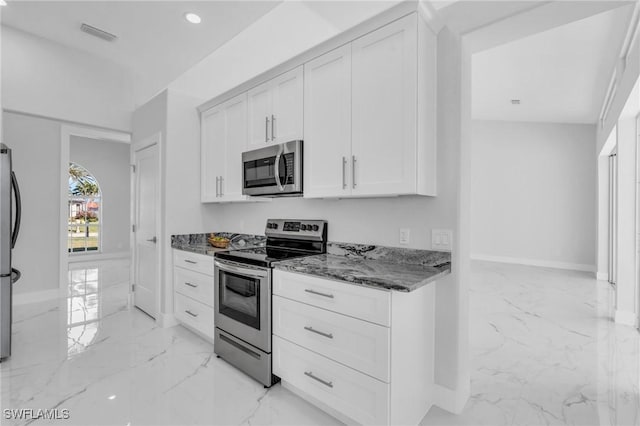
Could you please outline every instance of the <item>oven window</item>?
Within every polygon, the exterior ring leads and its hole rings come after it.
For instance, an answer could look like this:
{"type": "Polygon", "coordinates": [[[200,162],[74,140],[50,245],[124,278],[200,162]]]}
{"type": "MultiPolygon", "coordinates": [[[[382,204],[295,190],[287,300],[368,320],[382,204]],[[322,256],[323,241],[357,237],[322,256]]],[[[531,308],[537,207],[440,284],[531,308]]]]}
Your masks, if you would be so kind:
{"type": "Polygon", "coordinates": [[[260,330],[260,279],[248,277],[242,275],[224,271],[219,271],[219,312],[224,315],[256,329],[260,330]]]}

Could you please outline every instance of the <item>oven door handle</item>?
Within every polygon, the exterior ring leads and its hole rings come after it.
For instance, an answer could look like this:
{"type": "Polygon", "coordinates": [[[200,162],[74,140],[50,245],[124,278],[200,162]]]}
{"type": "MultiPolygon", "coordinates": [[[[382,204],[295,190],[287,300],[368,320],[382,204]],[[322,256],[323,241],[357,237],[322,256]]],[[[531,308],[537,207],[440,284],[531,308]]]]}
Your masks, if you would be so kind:
{"type": "Polygon", "coordinates": [[[282,146],[281,145],[275,159],[275,165],[274,169],[276,185],[277,185],[279,191],[282,192],[284,191],[284,187],[281,182],[279,170],[279,167],[282,156],[284,152],[284,150],[282,146]]]}
{"type": "Polygon", "coordinates": [[[246,268],[242,268],[233,266],[219,262],[220,261],[215,261],[215,266],[224,271],[233,272],[247,276],[253,278],[268,278],[268,272],[264,271],[246,268]]]}

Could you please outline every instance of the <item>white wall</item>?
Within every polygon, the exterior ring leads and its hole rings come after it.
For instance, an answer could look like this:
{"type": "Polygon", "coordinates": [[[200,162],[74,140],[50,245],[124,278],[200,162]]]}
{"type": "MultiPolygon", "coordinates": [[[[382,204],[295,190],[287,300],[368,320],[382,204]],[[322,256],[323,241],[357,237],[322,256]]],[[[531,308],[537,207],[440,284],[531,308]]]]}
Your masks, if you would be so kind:
{"type": "Polygon", "coordinates": [[[131,129],[131,115],[134,109],[132,81],[130,74],[118,65],[79,50],[70,48],[30,34],[4,26],[2,26],[2,69],[3,109],[102,127],[126,131],[131,129]]]}
{"type": "MultiPolygon", "coordinates": [[[[70,146],[70,160],[86,168],[97,180],[100,186],[102,200],[100,221],[101,225],[101,247],[104,254],[129,253],[130,242],[130,144],[72,136],[70,146]]],[[[82,255],[70,256],[70,260],[76,260],[81,259],[82,255]]]]}
{"type": "Polygon", "coordinates": [[[13,288],[16,295],[34,292],[51,291],[57,293],[59,286],[60,202],[59,198],[60,190],[60,122],[18,114],[5,112],[3,140],[13,151],[13,166],[19,182],[22,198],[23,213],[20,234],[13,255],[13,266],[22,271],[22,278],[13,288]]]}
{"type": "Polygon", "coordinates": [[[593,125],[482,121],[474,121],[472,139],[472,256],[527,263],[595,271],[597,171],[594,156],[596,129],[593,125]]]}

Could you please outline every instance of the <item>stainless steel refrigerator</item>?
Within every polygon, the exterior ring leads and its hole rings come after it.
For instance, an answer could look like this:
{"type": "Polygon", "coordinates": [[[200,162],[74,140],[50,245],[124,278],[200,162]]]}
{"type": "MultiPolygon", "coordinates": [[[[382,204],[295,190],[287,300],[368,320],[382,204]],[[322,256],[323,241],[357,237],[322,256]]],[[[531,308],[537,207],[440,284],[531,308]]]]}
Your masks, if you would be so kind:
{"type": "Polygon", "coordinates": [[[20,271],[12,267],[12,261],[11,252],[15,245],[19,233],[21,214],[21,207],[20,192],[15,174],[12,169],[11,149],[0,143],[0,362],[11,355],[12,302],[12,286],[21,276],[20,271]]]}

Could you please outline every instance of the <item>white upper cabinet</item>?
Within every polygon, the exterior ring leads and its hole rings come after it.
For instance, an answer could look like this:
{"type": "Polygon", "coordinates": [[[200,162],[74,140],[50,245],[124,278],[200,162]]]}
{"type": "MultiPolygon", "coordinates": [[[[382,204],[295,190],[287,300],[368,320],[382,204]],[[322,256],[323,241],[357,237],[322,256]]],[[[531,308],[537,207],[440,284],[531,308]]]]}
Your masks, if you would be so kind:
{"type": "Polygon", "coordinates": [[[351,176],[350,171],[351,154],[351,44],[347,44],[305,64],[304,69],[304,192],[306,197],[324,197],[347,196],[351,194],[351,176]]]}
{"type": "Polygon", "coordinates": [[[405,195],[409,194],[436,195],[435,104],[436,53],[435,36],[418,15],[413,13],[352,41],[305,64],[305,107],[304,111],[305,171],[304,191],[307,198],[330,197],[367,197],[405,195]]]}
{"type": "Polygon", "coordinates": [[[247,200],[248,197],[242,195],[242,170],[241,153],[247,149],[247,94],[244,93],[202,113],[201,128],[201,202],[218,202],[241,201],[247,200]]]}
{"type": "Polygon", "coordinates": [[[249,122],[249,143],[248,150],[256,149],[271,144],[285,142],[303,138],[303,67],[299,66],[249,90],[248,94],[249,122]]]}
{"type": "Polygon", "coordinates": [[[416,15],[411,15],[354,41],[352,45],[352,162],[353,172],[352,193],[359,195],[416,194],[416,166],[417,44],[416,15]]]}

